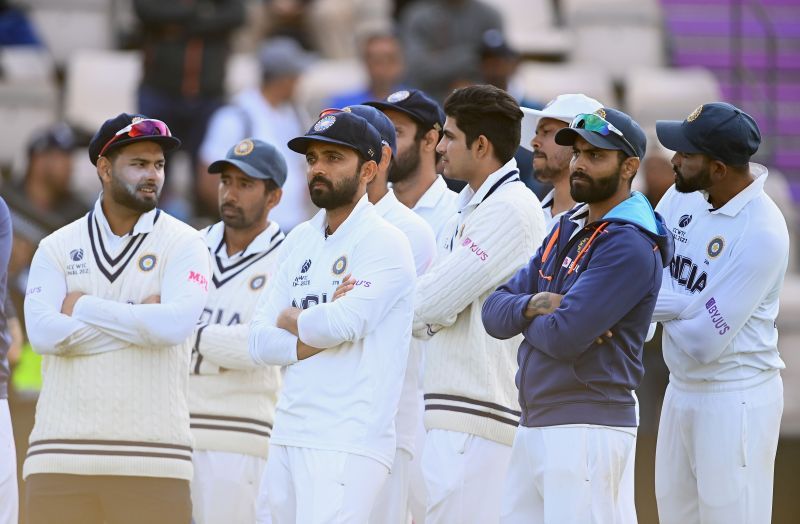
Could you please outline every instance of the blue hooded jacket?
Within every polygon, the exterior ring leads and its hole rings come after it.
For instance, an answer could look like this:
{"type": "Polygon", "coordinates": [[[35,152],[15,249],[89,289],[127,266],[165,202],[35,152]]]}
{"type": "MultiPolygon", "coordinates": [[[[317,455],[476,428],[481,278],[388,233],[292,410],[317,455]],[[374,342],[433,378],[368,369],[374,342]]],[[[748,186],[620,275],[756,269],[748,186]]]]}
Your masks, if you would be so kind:
{"type": "Polygon", "coordinates": [[[503,339],[523,334],[525,338],[519,348],[516,380],[522,411],[520,425],[534,427],[570,424],[587,424],[630,427],[638,425],[632,393],[643,379],[642,349],[661,284],[663,268],[668,265],[673,253],[673,239],[664,222],[641,193],[635,192],[600,219],[581,228],[573,219],[580,218],[589,211],[584,207],[565,214],[529,263],[485,300],[482,311],[483,324],[491,336],[503,339]],[[528,320],[523,315],[531,296],[544,291],[565,295],[555,312],[528,320]],[[613,336],[599,344],[595,341],[610,328],[613,336]]]}

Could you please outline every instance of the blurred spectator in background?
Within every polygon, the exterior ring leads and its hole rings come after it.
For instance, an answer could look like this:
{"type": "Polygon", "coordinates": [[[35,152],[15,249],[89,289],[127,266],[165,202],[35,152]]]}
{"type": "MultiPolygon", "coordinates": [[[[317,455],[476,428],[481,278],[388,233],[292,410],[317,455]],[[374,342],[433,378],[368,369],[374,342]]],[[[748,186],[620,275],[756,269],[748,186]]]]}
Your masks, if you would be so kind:
{"type": "Polygon", "coordinates": [[[315,0],[264,0],[266,11],[266,17],[268,25],[266,37],[287,37],[295,40],[308,50],[312,49],[312,43],[307,35],[309,11],[315,0]]]}
{"type": "Polygon", "coordinates": [[[478,0],[417,0],[406,8],[401,17],[402,36],[408,63],[408,83],[416,88],[422,89],[441,102],[454,87],[478,82],[480,78],[479,56],[484,33],[490,29],[502,30],[500,14],[496,9],[478,0]]]}
{"type": "Polygon", "coordinates": [[[310,200],[305,177],[306,168],[304,157],[290,152],[286,144],[290,139],[304,134],[310,122],[308,116],[293,102],[299,76],[314,59],[294,40],[285,36],[265,41],[259,53],[262,75],[261,86],[244,91],[235,97],[232,102],[215,113],[211,119],[199,154],[201,165],[195,179],[200,215],[217,218],[217,180],[206,175],[207,167],[212,161],[224,157],[230,146],[246,137],[254,137],[274,145],[287,159],[288,176],[283,188],[283,196],[280,203],[269,215],[287,231],[308,218],[315,212],[310,200]]]}
{"type": "Polygon", "coordinates": [[[647,153],[643,161],[642,166],[643,175],[642,180],[644,186],[641,190],[648,199],[653,207],[657,205],[661,198],[675,181],[675,175],[670,159],[673,154],[673,152],[667,150],[660,145],[652,148],[647,153]]]}
{"type": "Polygon", "coordinates": [[[402,89],[401,83],[405,70],[405,61],[401,42],[395,34],[387,31],[369,34],[363,38],[361,55],[368,77],[368,85],[357,91],[346,93],[333,97],[325,106],[332,108],[341,108],[369,101],[383,100],[392,93],[402,89]]]}
{"type": "Polygon", "coordinates": [[[42,45],[34,29],[25,12],[20,7],[15,7],[11,1],[7,0],[0,0],[0,46],[30,45],[37,46],[42,45]]]}
{"type": "Polygon", "coordinates": [[[182,151],[188,152],[194,164],[210,116],[224,103],[224,85],[227,59],[230,53],[230,36],[244,21],[244,0],[182,0],[178,2],[159,0],[134,0],[135,11],[141,22],[144,63],[143,79],[139,89],[139,112],[169,122],[171,130],[182,139],[182,151]]]}

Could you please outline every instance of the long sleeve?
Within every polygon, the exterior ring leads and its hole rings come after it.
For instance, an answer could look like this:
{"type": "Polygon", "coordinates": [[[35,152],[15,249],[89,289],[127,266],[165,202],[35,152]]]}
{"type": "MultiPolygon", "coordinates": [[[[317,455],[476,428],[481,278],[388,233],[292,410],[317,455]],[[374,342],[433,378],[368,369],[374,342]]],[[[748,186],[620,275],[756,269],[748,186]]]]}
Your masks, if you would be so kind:
{"type": "Polygon", "coordinates": [[[521,268],[509,281],[502,285],[489,296],[482,306],[482,321],[485,329],[490,336],[500,339],[507,339],[520,334],[531,321],[524,317],[524,312],[531,297],[538,292],[538,272],[541,266],[542,247],[540,247],[535,256],[531,258],[529,264],[521,268]]]}
{"type": "Polygon", "coordinates": [[[248,341],[249,326],[245,324],[228,325],[218,324],[212,324],[197,332],[195,346],[204,359],[210,361],[220,368],[243,370],[259,368],[259,365],[250,357],[248,341]]]}
{"type": "Polygon", "coordinates": [[[288,294],[289,284],[287,259],[289,251],[287,245],[290,241],[288,236],[282,248],[281,259],[277,273],[269,281],[257,304],[250,326],[248,342],[250,358],[259,365],[275,365],[284,366],[293,364],[298,361],[297,352],[297,337],[288,331],[277,327],[276,322],[279,313],[284,309],[291,306],[291,300],[288,294]]]}
{"type": "Polygon", "coordinates": [[[74,311],[74,318],[133,344],[144,346],[156,346],[177,345],[189,338],[206,303],[209,277],[209,261],[208,252],[201,237],[197,234],[180,246],[176,246],[166,261],[159,304],[128,304],[86,295],[77,301],[74,311]]]}
{"type": "Polygon", "coordinates": [[[703,291],[693,298],[691,303],[678,319],[662,323],[676,345],[700,363],[707,364],[716,360],[749,320],[764,299],[780,282],[788,264],[788,238],[767,234],[759,237],[757,250],[752,248],[754,244],[742,238],[738,243],[748,247],[729,254],[735,262],[729,263],[725,269],[717,275],[703,291]]]}
{"type": "Polygon", "coordinates": [[[333,302],[316,305],[305,310],[298,317],[299,339],[310,346],[327,349],[346,342],[358,340],[375,329],[399,298],[414,288],[416,275],[413,258],[407,238],[398,230],[387,230],[386,234],[359,244],[359,252],[353,255],[352,275],[360,283],[345,296],[333,302]]]}
{"type": "Polygon", "coordinates": [[[67,290],[64,274],[48,254],[43,243],[34,255],[30,269],[24,306],[26,330],[33,349],[38,353],[65,356],[88,355],[124,349],[132,346],[128,342],[103,332],[75,318],[62,314],[61,309],[67,290]]]}
{"type": "Polygon", "coordinates": [[[652,280],[654,260],[652,246],[638,234],[632,234],[620,239],[612,238],[622,233],[616,232],[597,242],[591,257],[591,264],[583,270],[580,277],[564,296],[560,306],[551,314],[537,316],[523,333],[528,342],[552,358],[562,360],[573,360],[590,348],[594,340],[618,323],[643,297],[653,284],[652,280]],[[630,278],[634,271],[637,278],[630,278]]]}
{"type": "Polygon", "coordinates": [[[692,296],[672,290],[671,287],[672,278],[669,272],[670,268],[664,268],[664,273],[662,281],[662,285],[653,315],[653,322],[662,322],[677,319],[680,315],[692,302],[692,296]]]}
{"type": "MultiPolygon", "coordinates": [[[[452,252],[442,257],[418,282],[415,301],[414,332],[418,332],[427,325],[439,327],[452,325],[460,313],[480,296],[495,288],[521,267],[530,255],[530,224],[525,223],[529,215],[509,211],[505,202],[485,202],[473,215],[480,213],[481,217],[470,217],[469,225],[455,241],[452,252]],[[502,230],[497,230],[497,224],[502,224],[502,230]]],[[[544,220],[539,212],[538,227],[533,239],[533,244],[538,246],[544,234],[544,220]]]]}

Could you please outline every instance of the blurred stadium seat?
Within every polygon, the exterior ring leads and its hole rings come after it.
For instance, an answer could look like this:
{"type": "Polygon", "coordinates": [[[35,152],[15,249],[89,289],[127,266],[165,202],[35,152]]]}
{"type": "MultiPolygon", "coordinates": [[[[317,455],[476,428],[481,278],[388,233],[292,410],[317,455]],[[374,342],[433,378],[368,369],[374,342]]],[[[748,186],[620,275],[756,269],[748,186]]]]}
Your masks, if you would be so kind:
{"type": "Polygon", "coordinates": [[[611,77],[603,68],[586,65],[558,64],[544,64],[529,62],[523,62],[519,67],[517,74],[523,85],[526,98],[544,103],[563,93],[583,93],[600,101],[605,105],[611,107],[617,107],[617,101],[611,77]]]}
{"type": "Polygon", "coordinates": [[[549,0],[484,0],[495,8],[502,14],[504,32],[512,47],[523,55],[550,56],[557,58],[563,57],[570,47],[571,35],[566,31],[557,27],[553,2],[549,0]]]}
{"type": "Polygon", "coordinates": [[[134,112],[137,108],[136,93],[141,75],[141,57],[140,52],[84,49],[72,52],[67,63],[65,86],[65,103],[64,116],[69,123],[81,130],[93,134],[106,119],[121,112],[134,112]]]}
{"type": "Polygon", "coordinates": [[[3,128],[14,131],[3,133],[0,143],[0,165],[9,166],[20,163],[21,158],[25,153],[25,148],[30,136],[35,132],[57,121],[58,117],[58,91],[55,85],[49,82],[39,81],[32,82],[0,83],[0,119],[3,123],[3,128]]]}
{"type": "Polygon", "coordinates": [[[33,46],[9,46],[0,48],[0,69],[4,82],[11,82],[53,81],[55,69],[52,56],[48,50],[33,46]]]}
{"type": "Polygon", "coordinates": [[[87,49],[108,49],[112,47],[114,38],[110,2],[95,0],[65,0],[56,4],[51,3],[47,6],[33,7],[30,12],[30,17],[45,46],[50,50],[57,65],[64,66],[76,51],[87,49]]]}
{"type": "Polygon", "coordinates": [[[357,59],[352,59],[332,60],[320,60],[311,65],[301,78],[297,90],[298,101],[312,117],[316,117],[320,110],[324,109],[325,101],[334,96],[349,91],[363,88],[367,80],[366,72],[361,61],[357,59]]]}

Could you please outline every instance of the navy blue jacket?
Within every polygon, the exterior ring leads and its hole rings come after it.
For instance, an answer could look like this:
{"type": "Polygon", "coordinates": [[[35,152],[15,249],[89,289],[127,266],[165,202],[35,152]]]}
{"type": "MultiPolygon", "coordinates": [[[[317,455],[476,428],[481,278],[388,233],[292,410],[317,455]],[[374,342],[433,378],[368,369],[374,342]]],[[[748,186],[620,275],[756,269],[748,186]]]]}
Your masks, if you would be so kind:
{"type": "Polygon", "coordinates": [[[657,215],[642,194],[634,192],[632,196],[615,207],[600,220],[587,225],[572,235],[580,226],[571,220],[589,211],[582,207],[564,215],[530,262],[485,301],[482,311],[483,324],[491,336],[504,339],[523,334],[524,339],[519,349],[516,380],[522,411],[520,425],[534,427],[570,424],[589,424],[628,427],[638,426],[632,390],[638,387],[644,374],[642,350],[661,284],[662,274],[672,255],[673,240],[661,217],[657,215]],[[542,291],[564,294],[560,307],[550,314],[537,316],[531,321],[522,316],[532,295],[542,291]],[[598,345],[596,339],[610,329],[614,336],[598,345]]]}

